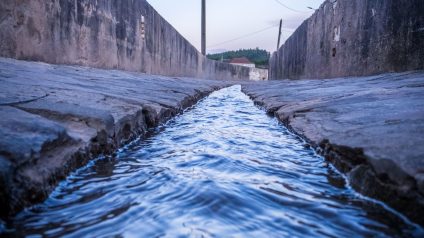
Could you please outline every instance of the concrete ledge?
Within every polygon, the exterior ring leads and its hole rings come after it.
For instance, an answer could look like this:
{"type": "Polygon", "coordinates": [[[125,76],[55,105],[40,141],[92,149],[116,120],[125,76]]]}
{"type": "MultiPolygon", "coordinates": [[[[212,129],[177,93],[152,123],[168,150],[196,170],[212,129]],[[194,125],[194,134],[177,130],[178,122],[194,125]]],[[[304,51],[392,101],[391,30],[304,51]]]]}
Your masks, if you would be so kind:
{"type": "Polygon", "coordinates": [[[173,78],[112,70],[104,70],[80,67],[51,65],[0,58],[0,144],[0,212],[2,216],[10,215],[30,205],[44,200],[59,182],[73,170],[85,164],[91,159],[103,154],[107,155],[113,153],[119,146],[145,133],[147,129],[159,125],[215,90],[232,84],[229,82],[188,78],[173,78]]]}
{"type": "Polygon", "coordinates": [[[326,159],[330,161],[341,171],[347,174],[353,188],[362,193],[385,202],[397,210],[402,212],[419,224],[424,224],[424,155],[424,82],[424,72],[421,71],[356,78],[343,78],[328,80],[270,81],[266,83],[243,83],[242,91],[248,95],[259,105],[264,107],[268,112],[273,114],[290,129],[310,142],[326,159]]]}

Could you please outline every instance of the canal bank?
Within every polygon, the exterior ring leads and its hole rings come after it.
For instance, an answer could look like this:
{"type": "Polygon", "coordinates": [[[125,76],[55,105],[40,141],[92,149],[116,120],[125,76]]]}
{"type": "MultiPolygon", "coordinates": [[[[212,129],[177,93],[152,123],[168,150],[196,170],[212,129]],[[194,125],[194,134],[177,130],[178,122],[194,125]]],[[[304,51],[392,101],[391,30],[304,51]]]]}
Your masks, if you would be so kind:
{"type": "Polygon", "coordinates": [[[149,136],[119,149],[115,156],[104,158],[100,157],[74,172],[63,181],[44,202],[25,210],[6,223],[7,237],[41,236],[47,237],[253,237],[423,237],[424,229],[412,223],[399,214],[380,202],[360,196],[347,185],[343,176],[321,156],[317,155],[302,139],[290,132],[274,117],[268,116],[243,93],[238,85],[215,91],[191,108],[163,125],[149,132],[149,136]]]}
{"type": "Polygon", "coordinates": [[[44,200],[60,181],[73,171],[98,155],[114,153],[120,145],[145,133],[149,127],[156,126],[182,111],[213,91],[235,84],[243,84],[242,90],[270,113],[274,113],[288,128],[301,135],[341,171],[348,175],[353,188],[362,193],[386,202],[392,207],[404,213],[414,221],[422,224],[423,204],[423,147],[424,95],[422,91],[423,72],[414,72],[357,78],[345,78],[329,80],[271,81],[267,82],[221,81],[166,77],[112,70],[104,70],[73,66],[65,66],[0,59],[1,106],[2,116],[0,120],[1,210],[3,215],[12,213],[30,205],[44,200]]]}
{"type": "Polygon", "coordinates": [[[266,83],[244,83],[241,90],[269,113],[273,114],[291,130],[304,138],[321,154],[341,171],[346,174],[353,188],[358,192],[385,202],[395,209],[405,214],[414,221],[420,224],[424,224],[424,161],[424,92],[423,88],[424,72],[420,71],[355,78],[344,78],[324,80],[300,80],[294,81],[288,80],[270,81],[266,83]]]}
{"type": "Polygon", "coordinates": [[[110,154],[127,142],[145,133],[147,129],[161,124],[215,90],[231,85],[231,83],[217,80],[204,80],[188,78],[174,78],[113,70],[105,70],[75,66],[62,66],[0,58],[0,126],[0,200],[2,216],[15,213],[25,207],[43,201],[55,187],[57,183],[65,178],[72,171],[84,165],[91,159],[101,154],[110,154]]]}

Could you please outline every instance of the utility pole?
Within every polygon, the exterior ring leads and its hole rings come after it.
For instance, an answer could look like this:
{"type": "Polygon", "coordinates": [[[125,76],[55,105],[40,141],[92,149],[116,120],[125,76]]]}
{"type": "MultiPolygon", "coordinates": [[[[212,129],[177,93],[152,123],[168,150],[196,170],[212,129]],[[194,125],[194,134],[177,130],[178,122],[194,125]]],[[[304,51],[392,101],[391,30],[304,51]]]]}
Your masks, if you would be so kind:
{"type": "Polygon", "coordinates": [[[280,20],[279,29],[278,39],[277,46],[277,52],[280,46],[280,43],[282,31],[282,19],[280,20]]]}
{"type": "Polygon", "coordinates": [[[202,17],[201,22],[201,53],[204,55],[206,55],[206,3],[205,1],[207,0],[202,0],[202,7],[201,12],[202,17]]]}

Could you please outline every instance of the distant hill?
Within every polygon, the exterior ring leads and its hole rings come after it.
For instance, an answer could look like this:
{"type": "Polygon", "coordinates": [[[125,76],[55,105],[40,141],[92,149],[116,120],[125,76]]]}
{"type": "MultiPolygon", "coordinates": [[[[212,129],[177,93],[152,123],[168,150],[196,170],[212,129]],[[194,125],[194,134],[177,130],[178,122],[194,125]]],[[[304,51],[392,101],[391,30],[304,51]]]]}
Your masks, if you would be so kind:
{"type": "Polygon", "coordinates": [[[226,62],[227,62],[234,58],[240,58],[244,57],[248,58],[251,62],[255,63],[256,67],[263,68],[267,68],[269,63],[269,52],[266,52],[268,51],[257,48],[255,49],[242,49],[235,51],[231,51],[215,54],[209,54],[206,56],[210,59],[219,61],[222,59],[226,62]]]}

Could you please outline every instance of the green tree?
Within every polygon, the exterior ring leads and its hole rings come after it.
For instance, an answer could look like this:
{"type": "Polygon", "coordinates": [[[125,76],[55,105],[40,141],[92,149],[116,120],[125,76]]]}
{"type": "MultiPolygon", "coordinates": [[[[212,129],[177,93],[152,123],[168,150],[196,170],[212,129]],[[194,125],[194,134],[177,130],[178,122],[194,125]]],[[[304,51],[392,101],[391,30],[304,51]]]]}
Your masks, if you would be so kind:
{"type": "Polygon", "coordinates": [[[216,54],[209,54],[206,56],[210,59],[219,61],[222,59],[227,62],[234,58],[238,58],[245,57],[255,64],[257,66],[255,67],[267,68],[269,63],[269,52],[266,52],[268,51],[257,48],[255,49],[242,49],[234,51],[230,51],[216,54]]]}

